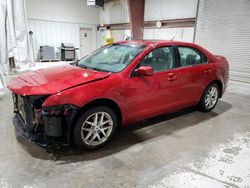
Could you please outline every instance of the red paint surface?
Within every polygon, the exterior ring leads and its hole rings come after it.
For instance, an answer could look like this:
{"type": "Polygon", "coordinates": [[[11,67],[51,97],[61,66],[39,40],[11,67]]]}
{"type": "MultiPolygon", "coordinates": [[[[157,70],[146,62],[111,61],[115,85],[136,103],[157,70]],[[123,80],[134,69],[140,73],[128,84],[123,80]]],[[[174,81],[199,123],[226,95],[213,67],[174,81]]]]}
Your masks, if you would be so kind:
{"type": "Polygon", "coordinates": [[[228,81],[228,64],[225,58],[221,56],[215,56],[200,46],[190,43],[170,41],[161,41],[157,42],[151,41],[128,41],[123,43],[138,44],[138,43],[146,45],[145,49],[131,62],[129,66],[119,73],[112,74],[83,69],[73,66],[64,66],[41,70],[25,74],[18,77],[9,83],[8,88],[15,93],[22,95],[39,95],[46,94],[51,95],[44,101],[43,106],[53,106],[63,104],[70,104],[82,107],[93,100],[100,99],[109,99],[113,101],[120,107],[122,114],[122,123],[124,124],[144,119],[197,104],[203,92],[207,85],[215,80],[221,82],[223,93],[225,89],[228,81]],[[155,73],[151,76],[139,77],[129,77],[137,65],[147,53],[156,48],[162,46],[170,46],[168,45],[179,46],[187,46],[195,48],[204,54],[208,58],[208,63],[197,65],[177,68],[155,73]]]}
{"type": "Polygon", "coordinates": [[[53,94],[71,87],[77,85],[82,84],[98,79],[104,78],[110,74],[103,72],[98,72],[96,71],[83,69],[75,66],[68,65],[66,66],[59,66],[51,68],[34,71],[19,76],[8,84],[8,88],[15,93],[22,95],[42,95],[53,94]]]}

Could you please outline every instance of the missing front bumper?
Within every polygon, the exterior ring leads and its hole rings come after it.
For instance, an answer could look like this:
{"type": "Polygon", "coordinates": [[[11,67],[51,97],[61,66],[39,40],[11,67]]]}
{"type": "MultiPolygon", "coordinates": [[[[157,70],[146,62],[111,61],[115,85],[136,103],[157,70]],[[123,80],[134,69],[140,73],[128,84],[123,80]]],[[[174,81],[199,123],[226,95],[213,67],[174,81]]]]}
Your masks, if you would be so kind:
{"type": "Polygon", "coordinates": [[[78,111],[78,107],[71,105],[63,105],[47,107],[42,107],[43,100],[45,96],[21,96],[14,93],[13,92],[14,112],[13,123],[16,129],[22,136],[26,138],[30,141],[39,145],[45,146],[52,145],[68,145],[70,142],[70,135],[71,127],[73,120],[75,116],[78,111]]]}
{"type": "Polygon", "coordinates": [[[17,114],[15,114],[13,118],[13,124],[17,132],[19,132],[22,136],[26,138],[30,141],[39,145],[43,146],[47,146],[48,144],[47,139],[41,134],[33,134],[33,133],[28,131],[26,128],[25,123],[24,123],[22,118],[17,114]]]}

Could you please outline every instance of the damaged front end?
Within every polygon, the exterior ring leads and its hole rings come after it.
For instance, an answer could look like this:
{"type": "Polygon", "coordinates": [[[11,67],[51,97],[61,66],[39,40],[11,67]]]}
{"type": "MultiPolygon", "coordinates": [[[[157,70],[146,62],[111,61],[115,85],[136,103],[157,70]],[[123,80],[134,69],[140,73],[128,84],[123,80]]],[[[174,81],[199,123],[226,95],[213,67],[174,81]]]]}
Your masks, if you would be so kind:
{"type": "Polygon", "coordinates": [[[45,146],[51,146],[69,144],[70,140],[70,130],[73,119],[78,110],[78,108],[72,105],[64,105],[49,107],[42,107],[43,102],[45,101],[48,96],[44,95],[40,96],[23,96],[13,93],[14,111],[15,114],[13,120],[15,127],[22,135],[26,137],[31,141],[40,145],[45,146]]]}

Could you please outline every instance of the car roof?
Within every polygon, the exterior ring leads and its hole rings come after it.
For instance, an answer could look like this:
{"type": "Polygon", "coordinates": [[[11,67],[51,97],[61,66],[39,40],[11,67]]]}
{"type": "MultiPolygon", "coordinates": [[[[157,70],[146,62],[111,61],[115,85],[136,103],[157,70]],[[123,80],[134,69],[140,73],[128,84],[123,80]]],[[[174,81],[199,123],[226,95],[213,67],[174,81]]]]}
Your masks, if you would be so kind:
{"type": "Polygon", "coordinates": [[[138,46],[145,45],[145,46],[152,45],[176,45],[193,46],[198,46],[193,43],[185,42],[181,41],[177,41],[163,40],[126,40],[128,41],[124,41],[116,42],[116,44],[133,45],[140,45],[138,46]]]}
{"type": "Polygon", "coordinates": [[[165,46],[169,45],[184,46],[194,48],[200,51],[208,57],[212,57],[213,56],[212,53],[207,50],[199,45],[194,43],[181,41],[162,40],[161,40],[127,40],[129,41],[124,41],[116,42],[115,44],[132,45],[134,45],[138,47],[142,46],[146,47],[147,46],[165,46]]]}

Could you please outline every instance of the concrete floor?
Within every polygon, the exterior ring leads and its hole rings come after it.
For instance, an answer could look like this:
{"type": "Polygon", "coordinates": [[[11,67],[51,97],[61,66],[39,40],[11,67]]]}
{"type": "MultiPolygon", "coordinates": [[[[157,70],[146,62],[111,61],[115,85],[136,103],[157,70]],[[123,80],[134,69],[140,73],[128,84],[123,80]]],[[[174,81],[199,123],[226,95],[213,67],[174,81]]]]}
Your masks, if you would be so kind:
{"type": "Polygon", "coordinates": [[[212,112],[208,113],[202,113],[191,109],[171,114],[165,115],[122,129],[108,145],[102,149],[90,152],[79,151],[73,147],[60,149],[56,152],[59,157],[55,162],[54,157],[47,153],[45,149],[38,146],[15,134],[12,124],[12,103],[10,94],[0,97],[0,187],[23,187],[27,188],[44,187],[127,187],[238,187],[250,188],[250,182],[250,101],[250,97],[230,93],[226,93],[212,112]]]}

